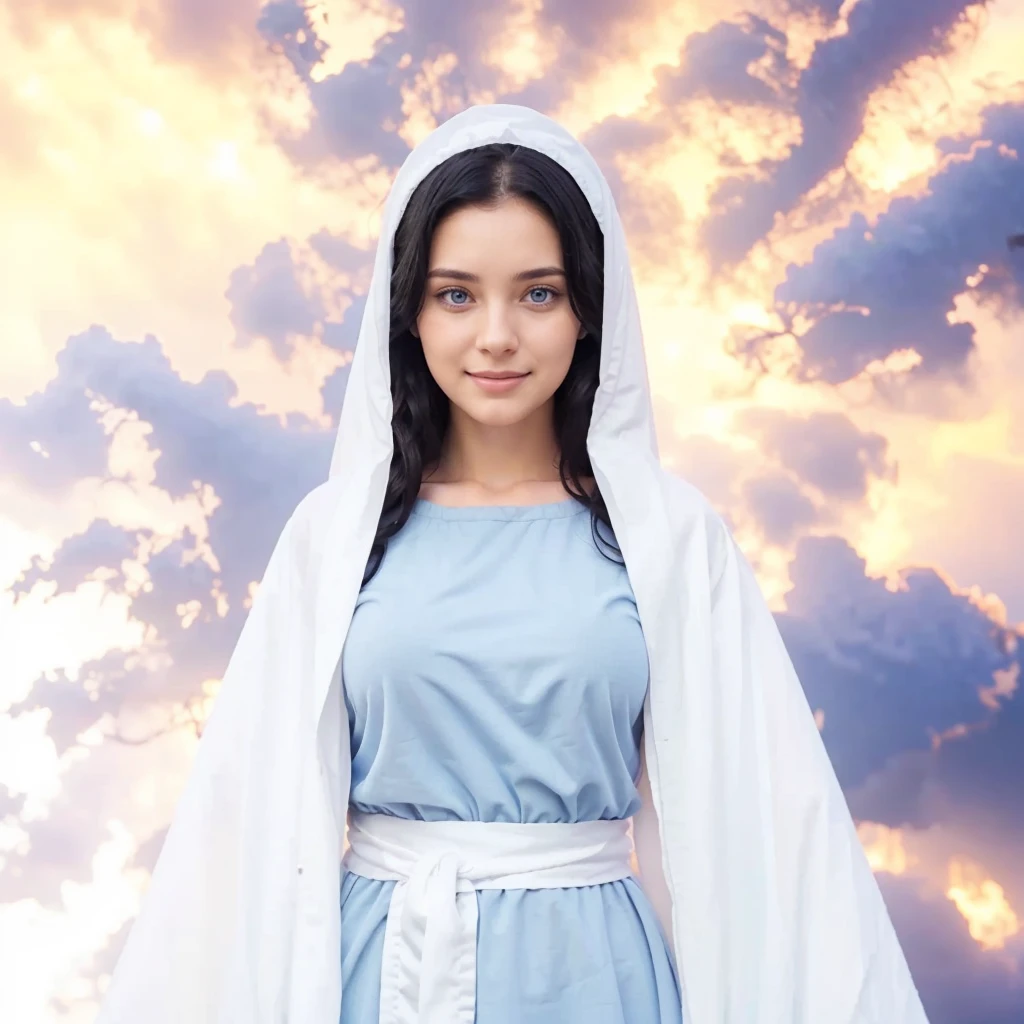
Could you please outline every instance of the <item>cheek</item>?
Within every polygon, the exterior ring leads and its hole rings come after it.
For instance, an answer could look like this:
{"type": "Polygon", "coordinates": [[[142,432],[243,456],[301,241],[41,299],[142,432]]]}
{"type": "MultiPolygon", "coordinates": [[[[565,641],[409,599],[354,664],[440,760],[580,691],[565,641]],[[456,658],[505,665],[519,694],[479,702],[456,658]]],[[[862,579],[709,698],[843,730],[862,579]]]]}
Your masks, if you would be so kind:
{"type": "Polygon", "coordinates": [[[552,317],[539,324],[531,334],[530,345],[533,350],[538,367],[551,373],[564,374],[572,360],[576,345],[579,326],[574,317],[570,313],[565,316],[552,317]]]}
{"type": "Polygon", "coordinates": [[[462,358],[467,344],[463,337],[465,331],[459,329],[458,323],[452,323],[453,318],[449,316],[443,317],[428,313],[421,316],[417,322],[421,346],[427,363],[434,375],[451,374],[462,358]]]}

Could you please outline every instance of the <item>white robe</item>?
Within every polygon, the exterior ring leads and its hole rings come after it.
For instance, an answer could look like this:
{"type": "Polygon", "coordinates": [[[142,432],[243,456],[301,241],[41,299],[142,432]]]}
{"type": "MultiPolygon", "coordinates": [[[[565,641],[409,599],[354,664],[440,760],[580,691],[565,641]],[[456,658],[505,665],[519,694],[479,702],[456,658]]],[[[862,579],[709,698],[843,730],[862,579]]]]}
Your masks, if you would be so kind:
{"type": "Polygon", "coordinates": [[[686,1024],[927,1024],[923,1008],[798,679],[750,567],[721,519],[696,489],[660,468],[639,317],[623,230],[607,183],[587,150],[550,119],[523,107],[497,105],[471,108],[444,123],[410,155],[397,177],[385,210],[373,276],[341,416],[330,480],[305,497],[282,532],[230,663],[144,903],[113,976],[98,1024],[337,1024],[341,998],[339,876],[350,781],[349,737],[340,680],[340,655],[381,510],[392,452],[388,335],[392,238],[413,188],[431,169],[455,152],[492,142],[515,142],[546,153],[571,172],[590,202],[605,237],[605,290],[600,384],[587,447],[629,572],[649,655],[650,685],[644,708],[642,807],[633,821],[640,880],[666,931],[678,966],[686,1024]]]}

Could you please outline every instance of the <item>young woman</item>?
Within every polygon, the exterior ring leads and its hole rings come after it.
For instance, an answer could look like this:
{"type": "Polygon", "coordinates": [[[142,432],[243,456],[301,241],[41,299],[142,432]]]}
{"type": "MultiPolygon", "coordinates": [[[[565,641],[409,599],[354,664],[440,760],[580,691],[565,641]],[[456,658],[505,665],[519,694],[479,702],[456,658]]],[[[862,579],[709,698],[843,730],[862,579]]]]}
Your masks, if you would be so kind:
{"type": "MultiPolygon", "coordinates": [[[[418,822],[623,823],[641,806],[636,787],[649,663],[636,605],[585,446],[599,376],[604,273],[601,230],[578,184],[552,157],[514,144],[492,144],[455,154],[432,171],[414,191],[395,236],[391,292],[390,357],[395,449],[368,581],[362,588],[345,644],[342,675],[351,738],[353,827],[342,901],[342,1022],[370,1022],[396,998],[382,964],[396,881],[364,876],[377,862],[363,850],[363,837],[382,814],[418,822]]],[[[487,888],[458,897],[478,902],[475,1018],[480,1024],[531,1021],[541,1024],[679,1024],[682,1006],[670,956],[653,910],[631,870],[626,846],[614,880],[586,874],[575,887],[531,888],[489,878],[487,888]]],[[[618,830],[588,834],[587,842],[614,843],[618,830]]],[[[474,977],[462,978],[467,1005],[473,1004],[474,977]]],[[[466,852],[458,830],[452,830],[453,851],[466,852]]]]}
{"type": "Polygon", "coordinates": [[[924,1012],[792,665],[752,573],[721,520],[694,489],[661,469],[626,244],[608,185],[586,150],[558,125],[525,107],[475,107],[447,121],[410,155],[392,187],[328,481],[305,498],[282,532],[232,660],[139,918],[113,977],[99,1024],[362,1024],[562,1024],[925,1024],[924,1012]]]}

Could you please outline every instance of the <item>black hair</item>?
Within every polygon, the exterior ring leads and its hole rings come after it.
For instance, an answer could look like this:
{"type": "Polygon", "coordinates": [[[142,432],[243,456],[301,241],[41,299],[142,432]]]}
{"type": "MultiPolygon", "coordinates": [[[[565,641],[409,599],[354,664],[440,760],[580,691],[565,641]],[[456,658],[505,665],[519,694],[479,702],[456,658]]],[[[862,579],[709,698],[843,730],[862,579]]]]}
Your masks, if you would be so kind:
{"type": "Polygon", "coordinates": [[[566,493],[590,509],[592,535],[603,555],[623,564],[605,503],[595,483],[589,494],[580,481],[594,476],[586,444],[599,380],[604,282],[604,236],[584,194],[572,176],[553,159],[533,149],[513,144],[490,144],[457,153],[432,170],[414,190],[395,234],[391,280],[389,348],[393,405],[392,426],[394,449],[382,511],[363,580],[364,584],[377,573],[390,539],[405,525],[419,494],[424,470],[437,465],[450,420],[450,401],[430,374],[419,339],[411,333],[424,301],[431,243],[436,228],[446,216],[465,206],[492,206],[510,197],[529,201],[551,220],[560,236],[569,304],[586,333],[577,343],[567,376],[554,394],[554,425],[560,453],[559,474],[566,493]],[[601,548],[602,543],[620,557],[608,556],[601,548]],[[608,536],[599,535],[600,523],[606,527],[608,536]]]}

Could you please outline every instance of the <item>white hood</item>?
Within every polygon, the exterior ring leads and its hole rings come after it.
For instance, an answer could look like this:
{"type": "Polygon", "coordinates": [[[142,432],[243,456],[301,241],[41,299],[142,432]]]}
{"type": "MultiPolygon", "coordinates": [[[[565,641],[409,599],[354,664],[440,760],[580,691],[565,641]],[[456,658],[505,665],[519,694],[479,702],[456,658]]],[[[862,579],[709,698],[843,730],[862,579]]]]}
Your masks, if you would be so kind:
{"type": "Polygon", "coordinates": [[[99,1024],[337,1024],[340,998],[340,864],[350,780],[350,756],[339,660],[384,499],[392,449],[388,340],[393,236],[411,193],[428,172],[456,152],[496,141],[540,150],[563,165],[581,186],[605,235],[605,277],[601,375],[587,444],[635,595],[652,669],[644,716],[642,808],[633,821],[641,882],[669,936],[679,971],[686,1024],[926,1024],[925,1015],[797,677],[752,572],[721,519],[696,490],[659,466],[638,311],[623,231],[607,182],[585,148],[553,121],[527,108],[498,105],[472,108],[449,120],[417,147],[399,172],[386,207],[372,281],[341,415],[330,480],[305,498],[282,533],[232,659],[145,902],[114,976],[99,1024]]]}
{"type": "Polygon", "coordinates": [[[441,125],[410,154],[394,181],[384,212],[374,269],[343,406],[331,468],[331,478],[390,463],[392,448],[390,382],[388,349],[391,268],[394,236],[415,187],[436,167],[456,153],[491,143],[509,143],[529,147],[554,159],[572,175],[587,198],[604,235],[605,281],[600,389],[595,398],[590,435],[591,444],[602,438],[616,438],[657,457],[657,444],[636,298],[624,233],[608,183],[588,151],[557,123],[529,108],[510,105],[473,106],[441,125]]]}

